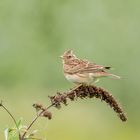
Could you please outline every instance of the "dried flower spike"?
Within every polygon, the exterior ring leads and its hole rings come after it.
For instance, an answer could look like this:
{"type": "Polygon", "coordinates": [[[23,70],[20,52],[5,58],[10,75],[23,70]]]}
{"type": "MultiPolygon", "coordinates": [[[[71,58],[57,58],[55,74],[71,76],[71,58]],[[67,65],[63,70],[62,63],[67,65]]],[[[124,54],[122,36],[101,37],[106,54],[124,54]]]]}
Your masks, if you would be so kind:
{"type": "Polygon", "coordinates": [[[86,98],[98,98],[105,102],[117,113],[119,117],[122,121],[126,121],[127,120],[127,116],[126,118],[125,114],[119,104],[111,94],[105,90],[99,87],[99,88],[95,86],[91,85],[87,86],[89,85],[82,85],[77,88],[73,90],[68,91],[70,92],[62,93],[64,94],[58,93],[58,94],[54,96],[50,96],[50,99],[52,103],[56,108],[60,108],[62,103],[66,105],[67,105],[67,99],[69,99],[73,101],[77,100],[77,98],[85,99],[86,98]]]}

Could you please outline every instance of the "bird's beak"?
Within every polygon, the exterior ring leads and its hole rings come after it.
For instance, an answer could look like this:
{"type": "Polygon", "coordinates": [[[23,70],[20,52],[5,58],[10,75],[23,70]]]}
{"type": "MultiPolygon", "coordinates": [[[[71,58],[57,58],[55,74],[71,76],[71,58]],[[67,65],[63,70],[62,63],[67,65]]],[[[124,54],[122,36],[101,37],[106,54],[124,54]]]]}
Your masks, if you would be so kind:
{"type": "Polygon", "coordinates": [[[62,59],[63,57],[61,54],[60,58],[62,59]]]}

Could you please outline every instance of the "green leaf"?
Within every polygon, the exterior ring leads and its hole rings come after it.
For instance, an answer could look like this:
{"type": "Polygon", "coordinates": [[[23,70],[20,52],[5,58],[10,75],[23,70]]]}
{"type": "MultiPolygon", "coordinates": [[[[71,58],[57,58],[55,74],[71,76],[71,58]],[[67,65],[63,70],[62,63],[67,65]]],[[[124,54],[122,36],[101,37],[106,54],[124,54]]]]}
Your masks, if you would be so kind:
{"type": "Polygon", "coordinates": [[[22,128],[22,126],[23,118],[21,118],[17,121],[17,125],[18,129],[22,128]]]}
{"type": "Polygon", "coordinates": [[[5,140],[8,140],[8,136],[9,130],[7,127],[4,131],[5,140]]]}
{"type": "Polygon", "coordinates": [[[17,129],[13,128],[6,128],[4,131],[5,140],[19,140],[18,132],[17,129]]]}

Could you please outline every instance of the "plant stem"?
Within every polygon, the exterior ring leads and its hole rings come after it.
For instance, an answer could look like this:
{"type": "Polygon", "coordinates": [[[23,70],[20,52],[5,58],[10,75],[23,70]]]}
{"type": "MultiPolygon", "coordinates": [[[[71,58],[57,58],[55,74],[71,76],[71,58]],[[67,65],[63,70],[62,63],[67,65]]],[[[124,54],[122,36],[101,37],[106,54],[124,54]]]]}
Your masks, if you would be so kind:
{"type": "Polygon", "coordinates": [[[16,121],[15,118],[7,108],[1,103],[1,107],[3,107],[3,109],[7,112],[14,122],[15,125],[18,131],[19,135],[19,139],[21,140],[21,135],[16,121]]]}
{"type": "Polygon", "coordinates": [[[33,120],[29,125],[26,130],[23,134],[21,138],[21,140],[25,140],[24,139],[28,131],[33,125],[36,121],[44,112],[45,111],[52,107],[53,106],[55,105],[53,104],[52,104],[46,108],[46,110],[41,111],[33,120]]]}
{"type": "Polygon", "coordinates": [[[16,121],[14,117],[7,108],[3,105],[2,106],[6,112],[10,115],[16,126],[18,128],[16,121]]]}

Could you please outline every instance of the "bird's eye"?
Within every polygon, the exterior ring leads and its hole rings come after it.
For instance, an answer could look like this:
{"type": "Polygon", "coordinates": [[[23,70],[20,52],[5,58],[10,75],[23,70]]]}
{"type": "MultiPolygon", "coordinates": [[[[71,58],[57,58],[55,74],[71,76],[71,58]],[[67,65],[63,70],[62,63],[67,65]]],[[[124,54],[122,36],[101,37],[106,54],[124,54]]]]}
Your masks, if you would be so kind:
{"type": "Polygon", "coordinates": [[[73,56],[69,55],[68,58],[71,58],[73,56]]]}

